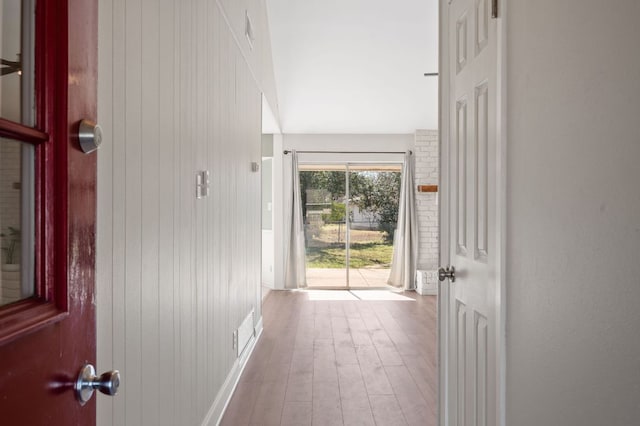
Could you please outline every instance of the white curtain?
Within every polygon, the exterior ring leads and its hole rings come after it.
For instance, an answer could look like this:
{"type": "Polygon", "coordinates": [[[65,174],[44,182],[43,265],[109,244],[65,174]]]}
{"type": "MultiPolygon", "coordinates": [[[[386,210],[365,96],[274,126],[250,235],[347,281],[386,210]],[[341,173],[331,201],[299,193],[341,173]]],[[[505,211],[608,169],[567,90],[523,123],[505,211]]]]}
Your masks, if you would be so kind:
{"type": "Polygon", "coordinates": [[[291,171],[292,185],[291,221],[289,221],[288,236],[288,250],[286,258],[285,279],[285,288],[289,289],[293,289],[306,287],[305,237],[304,236],[304,224],[302,212],[302,204],[297,152],[294,149],[291,153],[292,165],[291,171]]]}
{"type": "Polygon", "coordinates": [[[388,283],[393,286],[400,287],[407,291],[415,288],[415,274],[417,259],[418,243],[417,216],[415,204],[414,188],[414,170],[413,159],[409,151],[405,155],[401,185],[398,218],[394,239],[392,265],[388,283]]]}

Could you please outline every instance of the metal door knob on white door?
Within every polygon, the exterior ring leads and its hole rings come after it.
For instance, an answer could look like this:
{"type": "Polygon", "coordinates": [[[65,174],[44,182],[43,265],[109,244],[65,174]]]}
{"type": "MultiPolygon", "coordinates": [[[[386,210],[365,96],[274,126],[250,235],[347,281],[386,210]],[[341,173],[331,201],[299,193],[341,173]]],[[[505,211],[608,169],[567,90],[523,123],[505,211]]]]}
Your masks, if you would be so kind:
{"type": "Polygon", "coordinates": [[[447,266],[446,268],[440,267],[438,271],[438,275],[439,281],[443,281],[448,278],[450,279],[452,283],[455,282],[455,267],[453,266],[447,266]]]}

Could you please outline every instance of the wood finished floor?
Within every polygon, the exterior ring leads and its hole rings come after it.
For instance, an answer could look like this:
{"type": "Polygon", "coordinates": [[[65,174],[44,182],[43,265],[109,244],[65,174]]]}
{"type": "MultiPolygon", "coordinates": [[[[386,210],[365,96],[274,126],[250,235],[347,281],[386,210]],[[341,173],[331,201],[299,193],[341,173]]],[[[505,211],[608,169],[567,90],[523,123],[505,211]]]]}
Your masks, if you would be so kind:
{"type": "MultiPolygon", "coordinates": [[[[374,425],[383,426],[406,425],[435,426],[437,407],[436,327],[436,297],[420,296],[410,291],[401,295],[412,300],[360,300],[348,292],[326,293],[329,291],[297,292],[273,291],[264,302],[264,331],[245,369],[221,424],[226,426],[267,425],[374,425]],[[322,300],[328,297],[353,300],[322,300]]],[[[362,299],[386,294],[379,292],[367,293],[356,292],[362,299]]]]}

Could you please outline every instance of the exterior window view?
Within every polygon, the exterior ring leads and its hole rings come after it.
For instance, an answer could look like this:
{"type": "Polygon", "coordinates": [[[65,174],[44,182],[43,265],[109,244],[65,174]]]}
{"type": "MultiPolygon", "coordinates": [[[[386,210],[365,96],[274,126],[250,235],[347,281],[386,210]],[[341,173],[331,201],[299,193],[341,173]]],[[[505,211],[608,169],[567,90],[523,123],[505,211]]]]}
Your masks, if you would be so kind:
{"type": "Polygon", "coordinates": [[[357,288],[386,287],[392,262],[394,237],[398,216],[402,166],[398,164],[392,165],[365,165],[348,164],[330,166],[300,165],[300,178],[306,255],[307,283],[309,287],[324,288],[357,288]]]}

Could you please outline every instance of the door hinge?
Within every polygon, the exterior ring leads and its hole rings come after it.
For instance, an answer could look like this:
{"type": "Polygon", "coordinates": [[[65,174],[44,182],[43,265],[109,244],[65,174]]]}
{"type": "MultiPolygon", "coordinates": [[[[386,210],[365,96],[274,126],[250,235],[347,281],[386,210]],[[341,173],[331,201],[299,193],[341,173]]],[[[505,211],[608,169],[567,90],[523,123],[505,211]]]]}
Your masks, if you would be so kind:
{"type": "Polygon", "coordinates": [[[493,19],[497,19],[498,17],[498,6],[499,0],[491,0],[492,2],[492,6],[491,16],[493,19]]]}

